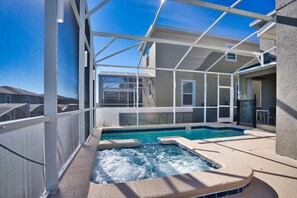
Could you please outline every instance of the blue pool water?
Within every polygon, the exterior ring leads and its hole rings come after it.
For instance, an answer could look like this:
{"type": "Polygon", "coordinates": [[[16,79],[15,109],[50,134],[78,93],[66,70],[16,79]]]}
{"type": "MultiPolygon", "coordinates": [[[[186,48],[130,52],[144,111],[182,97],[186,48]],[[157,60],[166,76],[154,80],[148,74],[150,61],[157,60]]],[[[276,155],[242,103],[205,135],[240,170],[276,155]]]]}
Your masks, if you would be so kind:
{"type": "Polygon", "coordinates": [[[142,143],[151,143],[158,142],[158,137],[173,136],[181,136],[191,140],[207,139],[212,138],[224,137],[239,136],[244,135],[244,133],[242,132],[230,129],[226,130],[209,129],[205,128],[199,128],[201,129],[187,130],[176,130],[164,131],[142,132],[136,132],[110,133],[106,133],[102,134],[101,139],[104,140],[126,139],[137,139],[142,143]]]}
{"type": "Polygon", "coordinates": [[[122,148],[99,150],[96,154],[96,158],[94,164],[92,179],[93,182],[102,184],[111,183],[121,183],[129,181],[133,181],[146,179],[187,173],[191,172],[211,170],[218,168],[202,158],[187,151],[176,145],[147,144],[139,147],[131,148],[122,148]]]}

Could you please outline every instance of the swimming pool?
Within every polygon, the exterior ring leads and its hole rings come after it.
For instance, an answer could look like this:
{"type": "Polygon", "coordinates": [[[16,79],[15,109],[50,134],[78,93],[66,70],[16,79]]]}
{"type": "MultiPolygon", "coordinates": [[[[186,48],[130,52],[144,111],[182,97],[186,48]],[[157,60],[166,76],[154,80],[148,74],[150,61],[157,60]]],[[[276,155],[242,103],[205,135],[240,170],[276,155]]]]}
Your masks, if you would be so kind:
{"type": "Polygon", "coordinates": [[[158,137],[176,136],[180,136],[192,140],[206,139],[213,138],[223,137],[240,136],[245,135],[242,129],[233,128],[229,128],[223,127],[225,128],[202,127],[192,127],[189,131],[185,127],[173,128],[150,129],[125,130],[121,130],[105,131],[102,132],[101,140],[105,140],[128,139],[138,139],[142,143],[151,143],[158,142],[158,137]]]}
{"type": "Polygon", "coordinates": [[[92,179],[93,182],[102,184],[117,183],[122,183],[124,182],[141,180],[150,178],[154,178],[187,173],[217,169],[217,167],[204,159],[187,151],[179,146],[175,145],[150,144],[132,148],[122,148],[98,150],[96,154],[96,158],[94,164],[92,179]]]}

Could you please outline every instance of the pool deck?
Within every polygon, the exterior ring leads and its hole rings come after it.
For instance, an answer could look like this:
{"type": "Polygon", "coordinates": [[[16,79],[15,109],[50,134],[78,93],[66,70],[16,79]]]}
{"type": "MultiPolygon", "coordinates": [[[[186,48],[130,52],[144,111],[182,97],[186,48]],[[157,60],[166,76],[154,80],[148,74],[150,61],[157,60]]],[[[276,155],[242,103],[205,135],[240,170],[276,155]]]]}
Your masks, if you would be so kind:
{"type": "MultiPolygon", "coordinates": [[[[254,176],[251,182],[251,186],[245,191],[243,193],[231,196],[232,197],[296,197],[297,191],[297,160],[292,159],[280,156],[275,154],[275,134],[256,130],[248,130],[249,136],[245,136],[222,138],[203,140],[191,141],[191,144],[196,144],[203,148],[203,153],[206,154],[216,153],[225,155],[233,161],[237,161],[252,168],[254,176]]],[[[100,192],[94,194],[89,190],[92,184],[90,181],[93,163],[98,143],[98,139],[100,136],[101,130],[96,130],[87,145],[83,146],[80,150],[62,178],[60,182],[60,188],[57,194],[50,196],[54,197],[104,197],[100,192]]],[[[125,185],[120,185],[119,190],[123,193],[121,197],[131,197],[131,193],[135,195],[133,189],[129,188],[125,185]]],[[[211,126],[223,127],[230,126],[229,124],[217,124],[211,124],[211,126]]],[[[180,187],[172,185],[172,188],[178,189],[180,187]]],[[[147,185],[145,189],[150,188],[147,185]]],[[[107,195],[111,196],[113,193],[107,195]]]]}

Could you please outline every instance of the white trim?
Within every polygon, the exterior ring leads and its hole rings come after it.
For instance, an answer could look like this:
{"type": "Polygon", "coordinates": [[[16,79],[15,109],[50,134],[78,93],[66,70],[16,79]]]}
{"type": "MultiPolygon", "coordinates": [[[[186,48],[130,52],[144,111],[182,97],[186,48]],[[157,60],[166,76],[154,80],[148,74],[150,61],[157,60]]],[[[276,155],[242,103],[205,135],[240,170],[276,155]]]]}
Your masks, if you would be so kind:
{"type": "Polygon", "coordinates": [[[75,16],[76,21],[77,21],[79,27],[81,25],[80,22],[78,10],[75,2],[73,1],[75,0],[71,0],[69,1],[75,16]]]}
{"type": "Polygon", "coordinates": [[[217,96],[217,121],[220,122],[232,122],[233,120],[233,106],[234,106],[233,102],[234,98],[233,93],[233,77],[232,75],[230,80],[231,82],[231,86],[219,86],[220,82],[220,76],[218,73],[217,96]],[[229,105],[220,105],[220,89],[229,89],[229,105]],[[229,117],[220,117],[220,109],[221,107],[225,108],[229,108],[229,117]]]}
{"type": "Polygon", "coordinates": [[[45,0],[44,33],[44,114],[50,116],[50,122],[45,122],[44,133],[44,161],[45,189],[46,193],[51,194],[55,194],[59,187],[57,154],[58,153],[57,142],[58,138],[57,105],[57,89],[58,85],[57,75],[58,59],[57,55],[58,43],[58,26],[56,21],[57,7],[57,0],[45,0]]]}
{"type": "Polygon", "coordinates": [[[96,6],[86,14],[85,18],[88,18],[102,7],[108,3],[110,1],[108,0],[104,0],[96,6]]]}
{"type": "Polygon", "coordinates": [[[39,124],[51,121],[49,116],[39,116],[37,117],[27,118],[14,120],[2,122],[0,122],[0,134],[2,134],[16,130],[23,128],[28,127],[39,124]]]}
{"type": "Polygon", "coordinates": [[[94,59],[101,53],[111,45],[116,39],[117,38],[113,38],[103,47],[95,54],[94,59]]]}
{"type": "Polygon", "coordinates": [[[194,80],[181,80],[181,106],[184,107],[192,107],[196,105],[196,81],[194,80]],[[192,105],[184,105],[183,100],[183,95],[192,95],[192,105]],[[183,86],[186,83],[192,83],[192,92],[191,94],[187,93],[184,93],[183,86]]]}
{"type": "Polygon", "coordinates": [[[204,108],[203,106],[204,110],[204,123],[206,123],[207,118],[206,116],[207,112],[206,114],[207,110],[207,103],[206,105],[207,101],[207,74],[205,71],[204,76],[204,108]]]}
{"type": "Polygon", "coordinates": [[[234,74],[237,75],[241,75],[249,73],[253,73],[254,72],[263,70],[271,68],[275,68],[277,63],[278,62],[271,62],[273,63],[269,63],[262,66],[261,65],[256,67],[254,67],[240,71],[234,74]]]}
{"type": "Polygon", "coordinates": [[[227,7],[228,6],[223,6],[218,4],[210,3],[204,1],[190,0],[173,0],[175,1],[187,4],[192,4],[190,5],[198,6],[211,9],[217,10],[230,13],[239,15],[252,18],[260,19],[266,21],[268,21],[272,19],[272,17],[270,16],[265,15],[239,9],[227,7]]]}
{"type": "MultiPolygon", "coordinates": [[[[196,73],[205,74],[203,73],[207,72],[207,74],[218,74],[223,75],[230,76],[230,73],[215,72],[203,71],[193,70],[175,69],[175,71],[180,72],[196,73]]],[[[138,67],[136,66],[117,65],[109,64],[96,64],[97,67],[102,67],[119,68],[128,68],[135,69],[138,67]]],[[[172,68],[166,68],[150,67],[142,68],[144,67],[139,67],[139,69],[151,70],[168,71],[174,71],[174,69],[172,68]]],[[[152,76],[147,76],[150,77],[154,77],[152,76]]],[[[134,73],[136,73],[135,71],[134,73]]]]}
{"type": "Polygon", "coordinates": [[[176,124],[176,70],[174,70],[173,73],[173,124],[176,124]]]}
{"type": "Polygon", "coordinates": [[[260,101],[259,102],[261,108],[262,106],[262,80],[260,80],[260,99],[259,97],[260,101]]]}

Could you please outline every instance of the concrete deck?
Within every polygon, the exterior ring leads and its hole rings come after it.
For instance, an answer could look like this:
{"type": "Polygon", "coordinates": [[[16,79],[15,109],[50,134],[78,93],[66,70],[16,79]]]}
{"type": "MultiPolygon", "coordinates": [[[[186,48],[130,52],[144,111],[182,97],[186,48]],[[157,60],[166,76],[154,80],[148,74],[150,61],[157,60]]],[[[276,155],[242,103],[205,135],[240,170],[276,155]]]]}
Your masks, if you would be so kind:
{"type": "MultiPolygon", "coordinates": [[[[200,155],[205,159],[217,165],[220,169],[211,170],[203,172],[192,172],[185,174],[135,181],[126,182],[125,184],[99,184],[91,183],[88,196],[90,198],[102,197],[107,198],[111,197],[115,198],[128,197],[183,197],[193,197],[211,194],[218,192],[226,191],[234,189],[238,189],[249,184],[253,176],[253,172],[250,167],[245,164],[242,164],[221,153],[215,152],[205,152],[203,148],[205,146],[182,137],[164,137],[159,139],[162,144],[175,144],[180,145],[192,152],[200,155]]],[[[131,139],[129,140],[105,141],[100,142],[99,146],[101,149],[105,147],[109,149],[112,145],[115,147],[119,147],[131,145],[135,145],[135,140],[131,139]]]]}
{"type": "MultiPolygon", "coordinates": [[[[275,154],[275,134],[263,132],[256,130],[258,131],[249,131],[250,136],[245,136],[192,141],[194,143],[203,146],[204,153],[221,153],[227,156],[231,159],[248,165],[254,172],[254,177],[251,182],[251,186],[243,193],[231,197],[273,197],[297,197],[297,161],[292,159],[280,156],[275,154]]],[[[87,146],[83,146],[66,172],[60,183],[59,193],[51,197],[85,197],[89,196],[90,180],[93,163],[100,133],[97,131],[90,140],[87,146]]],[[[231,125],[215,124],[217,126],[229,126],[231,125]]],[[[102,197],[101,192],[95,196],[98,197],[102,197]]],[[[126,185],[122,185],[120,189],[125,189],[126,185]]],[[[130,197],[128,193],[126,197],[130,197]]]]}

